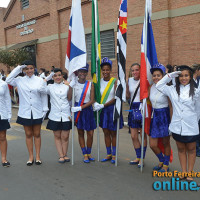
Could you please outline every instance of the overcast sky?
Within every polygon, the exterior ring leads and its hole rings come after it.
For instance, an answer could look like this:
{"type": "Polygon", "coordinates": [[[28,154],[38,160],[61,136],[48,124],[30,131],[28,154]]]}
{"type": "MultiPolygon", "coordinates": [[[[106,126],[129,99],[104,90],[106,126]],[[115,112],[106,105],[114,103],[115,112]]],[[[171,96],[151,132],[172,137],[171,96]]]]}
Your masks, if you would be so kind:
{"type": "Polygon", "coordinates": [[[7,7],[10,1],[11,0],[0,0],[0,7],[7,7]]]}

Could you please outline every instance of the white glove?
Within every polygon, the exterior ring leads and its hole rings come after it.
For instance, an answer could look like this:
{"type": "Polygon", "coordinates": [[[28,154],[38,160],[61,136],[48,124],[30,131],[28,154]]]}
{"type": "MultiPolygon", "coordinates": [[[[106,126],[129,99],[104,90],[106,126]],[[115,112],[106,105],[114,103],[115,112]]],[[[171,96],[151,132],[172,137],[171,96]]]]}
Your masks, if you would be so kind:
{"type": "Polygon", "coordinates": [[[50,75],[45,78],[47,82],[48,81],[53,79],[52,78],[55,73],[53,72],[51,72],[50,75]]]}
{"type": "Polygon", "coordinates": [[[73,73],[70,78],[71,78],[71,80],[69,86],[73,88],[75,85],[77,81],[77,78],[74,73],[73,73]]]}
{"type": "Polygon", "coordinates": [[[139,110],[141,110],[141,114],[143,111],[143,103],[140,103],[139,110]]]}
{"type": "Polygon", "coordinates": [[[182,72],[180,71],[177,71],[170,73],[167,75],[171,78],[175,78],[179,76],[182,72]]]}
{"type": "Polygon", "coordinates": [[[94,108],[93,109],[94,111],[98,111],[104,108],[104,105],[102,104],[100,104],[96,102],[94,104],[94,108]]]}
{"type": "Polygon", "coordinates": [[[9,124],[11,120],[9,117],[8,120],[9,124]]]}
{"type": "Polygon", "coordinates": [[[46,111],[43,111],[43,122],[45,118],[47,113],[46,111]]]}
{"type": "Polygon", "coordinates": [[[73,107],[72,106],[71,111],[74,112],[82,111],[82,110],[81,106],[77,106],[79,107],[73,107]]]}
{"type": "Polygon", "coordinates": [[[70,82],[69,86],[73,88],[75,86],[76,82],[76,80],[74,79],[70,82]]]}
{"type": "Polygon", "coordinates": [[[22,65],[20,66],[22,70],[23,69],[27,67],[27,65],[22,65]]]}

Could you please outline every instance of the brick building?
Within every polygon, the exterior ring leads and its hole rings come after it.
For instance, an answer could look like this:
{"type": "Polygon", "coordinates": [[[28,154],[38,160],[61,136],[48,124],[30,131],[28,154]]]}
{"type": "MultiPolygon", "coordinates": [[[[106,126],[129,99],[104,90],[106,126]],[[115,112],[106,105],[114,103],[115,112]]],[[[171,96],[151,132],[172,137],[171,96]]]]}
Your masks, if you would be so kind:
{"type": "MultiPolygon", "coordinates": [[[[31,53],[33,58],[36,62],[38,68],[42,67],[49,69],[53,65],[64,68],[66,47],[67,45],[68,30],[71,5],[71,0],[12,0],[7,8],[0,8],[0,48],[5,49],[12,49],[26,47],[31,53]]],[[[153,0],[153,11],[152,22],[159,63],[168,64],[186,64],[190,65],[194,63],[200,63],[200,0],[153,0]]],[[[99,15],[101,32],[102,52],[103,56],[108,55],[114,62],[114,72],[116,72],[116,37],[118,12],[120,0],[98,0],[99,8],[99,15]]],[[[145,0],[128,0],[128,38],[127,61],[127,72],[131,63],[136,62],[140,62],[140,41],[144,15],[145,0]]],[[[88,52],[90,56],[91,18],[91,0],[82,0],[82,9],[88,52]]],[[[91,58],[88,55],[88,60],[91,58]]]]}

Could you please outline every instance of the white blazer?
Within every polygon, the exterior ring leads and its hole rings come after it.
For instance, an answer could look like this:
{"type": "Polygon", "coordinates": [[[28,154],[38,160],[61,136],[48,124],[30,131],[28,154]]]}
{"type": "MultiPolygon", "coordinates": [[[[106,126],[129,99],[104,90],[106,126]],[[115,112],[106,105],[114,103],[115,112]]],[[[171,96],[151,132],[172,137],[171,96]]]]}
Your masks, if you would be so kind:
{"type": "Polygon", "coordinates": [[[69,102],[67,98],[68,93],[69,89],[69,86],[66,85],[62,83],[58,84],[56,83],[47,85],[47,93],[50,95],[51,109],[50,113],[48,117],[51,120],[60,122],[62,119],[62,122],[70,121],[69,117],[71,116],[70,111],[70,107],[69,102]]]}
{"type": "Polygon", "coordinates": [[[12,114],[11,107],[11,99],[8,86],[7,83],[1,80],[0,81],[0,115],[1,121],[3,118],[3,120],[7,119],[11,119],[12,114]]]}
{"type": "Polygon", "coordinates": [[[44,86],[43,88],[44,83],[43,79],[34,75],[30,77],[26,76],[22,77],[15,77],[22,71],[21,66],[17,66],[9,75],[6,80],[7,83],[15,87],[17,87],[19,96],[19,107],[18,116],[23,118],[30,119],[31,119],[31,112],[33,116],[33,119],[38,119],[43,117],[43,113],[48,111],[48,105],[47,96],[45,93],[44,86]]]}
{"type": "Polygon", "coordinates": [[[168,86],[165,84],[171,81],[171,78],[166,75],[156,84],[156,88],[161,92],[169,97],[171,101],[173,109],[173,113],[171,122],[169,128],[169,130],[173,133],[178,134],[184,136],[191,136],[198,135],[199,131],[197,115],[195,108],[196,101],[200,100],[199,95],[200,97],[200,88],[197,89],[193,98],[189,96],[190,84],[186,85],[187,86],[180,85],[180,96],[178,96],[178,94],[174,85],[168,86]]]}

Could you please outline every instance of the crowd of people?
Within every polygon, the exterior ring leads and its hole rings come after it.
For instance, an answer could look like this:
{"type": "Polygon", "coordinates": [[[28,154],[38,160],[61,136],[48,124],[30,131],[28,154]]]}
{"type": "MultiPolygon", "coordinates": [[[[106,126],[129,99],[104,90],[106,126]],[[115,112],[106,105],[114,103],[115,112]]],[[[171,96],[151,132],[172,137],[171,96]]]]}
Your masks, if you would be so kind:
{"type": "MultiPolygon", "coordinates": [[[[102,59],[101,68],[102,77],[100,83],[100,87],[101,99],[100,103],[95,102],[95,91],[94,84],[87,80],[89,65],[87,64],[82,68],[77,71],[77,78],[75,74],[70,82],[67,81],[67,74],[63,74],[61,69],[53,67],[50,73],[41,68],[38,75],[32,61],[24,61],[21,65],[14,68],[4,81],[0,80],[0,144],[2,164],[5,167],[10,166],[10,162],[6,159],[7,149],[6,130],[10,128],[11,110],[11,101],[8,84],[16,88],[19,96],[19,108],[17,122],[24,127],[29,158],[26,164],[30,166],[34,164],[41,165],[42,163],[40,156],[41,140],[41,125],[46,116],[49,109],[47,95],[49,96],[50,110],[48,117],[49,120],[46,128],[53,131],[56,148],[59,156],[58,161],[60,163],[70,162],[70,158],[67,155],[70,131],[72,127],[72,117],[71,112],[75,113],[74,121],[77,128],[80,147],[82,151],[84,163],[89,163],[96,160],[92,155],[93,134],[97,126],[94,113],[96,110],[100,114],[99,119],[99,125],[103,130],[107,154],[101,161],[115,163],[117,122],[113,120],[113,116],[115,101],[115,91],[117,86],[117,82],[116,78],[111,77],[112,67],[112,61],[106,57],[102,59]],[[75,105],[71,105],[72,93],[74,87],[75,105]],[[35,146],[36,155],[34,159],[33,148],[35,146]],[[85,140],[85,131],[87,136],[85,140]]],[[[175,141],[177,146],[179,159],[182,171],[185,173],[193,171],[196,155],[200,157],[200,149],[199,145],[200,91],[199,83],[200,71],[200,64],[195,64],[190,67],[185,65],[177,66],[164,66],[159,63],[152,67],[150,71],[152,75],[153,84],[149,87],[149,99],[152,106],[150,131],[149,138],[149,146],[157,157],[158,162],[153,169],[162,172],[168,172],[171,152],[170,137],[171,135],[175,141]],[[158,144],[161,137],[164,150],[161,151],[158,144]]],[[[130,75],[127,84],[126,96],[130,106],[128,118],[128,124],[130,128],[131,136],[136,156],[129,164],[141,167],[141,157],[145,158],[147,147],[147,134],[145,134],[144,141],[144,148],[142,151],[140,140],[142,124],[142,104],[140,100],[140,66],[137,62],[130,66],[130,75]]],[[[123,116],[121,116],[119,129],[123,128],[123,116]]],[[[182,178],[193,182],[193,178],[183,176],[182,178]]]]}

